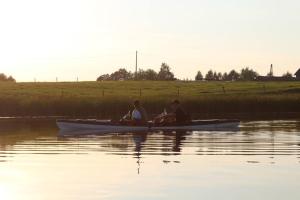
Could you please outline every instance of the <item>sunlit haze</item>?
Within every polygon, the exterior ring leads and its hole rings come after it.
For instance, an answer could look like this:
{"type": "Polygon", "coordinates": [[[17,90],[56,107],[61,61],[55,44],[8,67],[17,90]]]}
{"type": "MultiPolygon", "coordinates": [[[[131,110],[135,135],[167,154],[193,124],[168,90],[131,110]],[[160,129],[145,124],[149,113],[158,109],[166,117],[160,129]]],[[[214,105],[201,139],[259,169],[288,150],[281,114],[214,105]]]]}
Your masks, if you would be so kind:
{"type": "Polygon", "coordinates": [[[243,67],[251,67],[263,75],[268,74],[270,63],[274,65],[274,75],[280,75],[287,71],[294,73],[300,66],[299,45],[300,25],[300,2],[295,0],[162,0],[29,0],[0,1],[0,72],[13,76],[19,81],[31,81],[35,78],[39,81],[55,81],[56,77],[62,81],[74,81],[78,76],[80,80],[96,80],[98,75],[112,72],[123,66],[133,72],[135,64],[135,51],[139,50],[139,68],[151,68],[158,70],[162,62],[168,62],[177,78],[193,78],[199,69],[204,73],[211,69],[223,72],[233,69],[239,70],[243,67]]]}

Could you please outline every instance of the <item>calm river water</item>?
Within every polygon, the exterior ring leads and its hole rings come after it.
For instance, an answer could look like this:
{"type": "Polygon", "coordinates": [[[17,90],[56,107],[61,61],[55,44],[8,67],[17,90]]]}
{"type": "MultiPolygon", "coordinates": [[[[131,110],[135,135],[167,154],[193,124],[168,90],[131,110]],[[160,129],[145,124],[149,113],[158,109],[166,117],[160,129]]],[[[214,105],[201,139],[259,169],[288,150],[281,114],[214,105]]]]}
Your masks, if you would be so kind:
{"type": "Polygon", "coordinates": [[[296,200],[300,199],[300,121],[259,121],[243,122],[239,131],[178,133],[111,134],[81,137],[59,137],[57,129],[54,122],[17,122],[8,121],[0,123],[0,200],[77,200],[122,199],[126,200],[143,199],[218,199],[268,200],[283,199],[296,200]]]}

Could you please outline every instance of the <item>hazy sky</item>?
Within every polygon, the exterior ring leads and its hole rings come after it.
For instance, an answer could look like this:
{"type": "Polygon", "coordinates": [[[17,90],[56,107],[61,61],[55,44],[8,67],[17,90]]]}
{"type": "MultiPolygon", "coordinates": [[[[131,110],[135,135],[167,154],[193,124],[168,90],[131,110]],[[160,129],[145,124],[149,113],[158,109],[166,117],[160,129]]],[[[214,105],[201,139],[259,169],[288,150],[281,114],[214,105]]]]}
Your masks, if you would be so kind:
{"type": "Polygon", "coordinates": [[[295,72],[300,65],[300,0],[295,0],[10,0],[0,2],[0,71],[13,76],[19,81],[32,81],[35,77],[41,81],[54,81],[56,76],[61,80],[74,80],[78,76],[80,80],[95,80],[98,75],[111,72],[123,66],[134,71],[135,59],[135,50],[139,50],[139,67],[144,68],[150,67],[158,70],[162,62],[168,63],[177,77],[183,78],[188,77],[193,79],[198,69],[205,73],[210,69],[223,72],[248,66],[253,68],[262,74],[266,74],[271,63],[274,64],[275,74],[280,75],[285,71],[295,72]]]}

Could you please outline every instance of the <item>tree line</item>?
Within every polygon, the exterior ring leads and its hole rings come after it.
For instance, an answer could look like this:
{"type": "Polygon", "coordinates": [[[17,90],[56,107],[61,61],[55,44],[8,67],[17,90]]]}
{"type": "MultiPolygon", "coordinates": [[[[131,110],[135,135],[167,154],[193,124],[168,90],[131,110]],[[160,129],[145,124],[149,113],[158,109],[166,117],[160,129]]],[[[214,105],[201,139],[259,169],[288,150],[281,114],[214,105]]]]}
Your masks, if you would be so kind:
{"type": "Polygon", "coordinates": [[[0,73],[0,82],[16,82],[16,80],[11,76],[7,76],[3,73],[0,73]]]}
{"type": "MultiPolygon", "coordinates": [[[[104,81],[109,80],[113,81],[126,80],[146,80],[169,81],[178,80],[174,75],[169,65],[163,62],[160,69],[157,73],[154,69],[149,69],[145,70],[141,69],[136,73],[131,72],[126,70],[125,68],[121,68],[111,74],[104,74],[98,77],[96,81],[104,81]]],[[[232,70],[228,72],[223,73],[210,70],[204,76],[201,71],[198,71],[195,77],[195,81],[200,81],[204,80],[209,81],[252,81],[256,80],[260,76],[257,72],[250,68],[246,67],[239,72],[235,70],[232,70]]],[[[288,79],[294,76],[288,72],[284,74],[281,76],[288,79]]],[[[269,74],[266,76],[273,77],[273,74],[269,74]]]]}
{"type": "Polygon", "coordinates": [[[114,81],[123,80],[150,80],[171,81],[176,80],[176,79],[169,65],[165,63],[162,63],[162,64],[159,71],[157,73],[155,70],[151,69],[143,70],[144,69],[139,69],[139,71],[135,73],[128,71],[124,68],[121,68],[111,74],[104,74],[98,77],[96,81],[103,81],[110,80],[114,81]]]}
{"type": "MultiPolygon", "coordinates": [[[[232,70],[229,72],[222,73],[211,70],[210,69],[204,77],[200,70],[199,72],[198,70],[196,77],[195,75],[195,80],[198,81],[206,80],[207,81],[239,81],[237,80],[246,81],[252,81],[256,80],[259,75],[256,71],[247,67],[245,68],[244,68],[239,72],[232,70]]],[[[287,78],[291,78],[294,76],[290,73],[288,72],[284,74],[281,76],[287,78]]],[[[274,75],[272,74],[271,74],[266,75],[271,77],[274,75]]]]}

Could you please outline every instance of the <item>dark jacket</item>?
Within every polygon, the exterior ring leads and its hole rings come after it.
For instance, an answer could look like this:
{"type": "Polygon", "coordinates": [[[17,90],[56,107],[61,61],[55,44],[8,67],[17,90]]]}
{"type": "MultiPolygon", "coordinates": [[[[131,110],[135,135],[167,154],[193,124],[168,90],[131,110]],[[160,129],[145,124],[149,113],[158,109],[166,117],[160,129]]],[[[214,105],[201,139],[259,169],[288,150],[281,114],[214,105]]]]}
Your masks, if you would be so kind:
{"type": "Polygon", "coordinates": [[[176,120],[176,124],[184,124],[190,121],[190,118],[188,114],[180,107],[178,107],[175,112],[176,120]]]}

